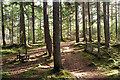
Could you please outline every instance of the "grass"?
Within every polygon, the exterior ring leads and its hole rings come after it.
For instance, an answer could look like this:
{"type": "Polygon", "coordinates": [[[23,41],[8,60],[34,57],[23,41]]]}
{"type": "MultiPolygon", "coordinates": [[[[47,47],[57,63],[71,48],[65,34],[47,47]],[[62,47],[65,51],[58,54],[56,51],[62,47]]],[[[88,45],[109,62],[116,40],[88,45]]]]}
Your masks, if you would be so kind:
{"type": "Polygon", "coordinates": [[[24,78],[30,78],[31,76],[36,74],[37,72],[37,70],[32,69],[27,71],[26,71],[21,74],[21,77],[24,78]]]}
{"type": "Polygon", "coordinates": [[[37,75],[39,75],[35,78],[42,80],[56,79],[61,79],[62,78],[63,79],[68,78],[72,78],[70,72],[66,71],[67,70],[62,70],[59,72],[55,72],[54,69],[51,68],[51,69],[44,70],[40,68],[40,66],[36,67],[35,67],[29,70],[24,71],[26,72],[21,73],[21,77],[24,78],[32,78],[32,76],[37,75]],[[37,73],[40,72],[40,74],[37,73]],[[43,71],[42,72],[42,70],[43,70],[43,71]]]}
{"type": "MultiPolygon", "coordinates": [[[[24,50],[23,46],[16,44],[12,45],[14,46],[6,45],[8,46],[3,46],[3,49],[1,50],[0,51],[2,54],[1,56],[0,54],[0,57],[4,57],[16,54],[17,52],[18,54],[18,49],[20,49],[20,51],[25,52],[25,48],[24,50]]],[[[33,44],[29,45],[33,47],[26,49],[29,51],[36,49],[41,48],[45,46],[45,43],[41,42],[37,42],[36,44],[33,44]]]]}
{"type": "Polygon", "coordinates": [[[5,78],[10,78],[11,73],[10,72],[10,71],[3,67],[2,70],[3,70],[2,73],[2,77],[5,78]]]}
{"type": "Polygon", "coordinates": [[[69,72],[65,70],[61,70],[60,72],[54,72],[54,69],[50,69],[42,73],[39,77],[40,78],[44,80],[47,80],[51,78],[52,79],[61,79],[62,78],[63,79],[68,78],[72,78],[70,73],[69,72]]]}
{"type": "Polygon", "coordinates": [[[18,53],[17,49],[13,48],[15,49],[2,49],[0,52],[2,53],[2,57],[4,57],[12,55],[18,53]]]}

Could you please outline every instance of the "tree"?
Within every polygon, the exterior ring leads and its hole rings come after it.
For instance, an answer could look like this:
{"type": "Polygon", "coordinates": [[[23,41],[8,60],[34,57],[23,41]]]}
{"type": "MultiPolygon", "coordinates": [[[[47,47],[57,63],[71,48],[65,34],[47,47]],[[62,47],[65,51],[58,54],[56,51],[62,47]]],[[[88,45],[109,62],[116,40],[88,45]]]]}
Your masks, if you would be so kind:
{"type": "Polygon", "coordinates": [[[24,44],[24,46],[26,50],[26,55],[27,53],[27,48],[26,43],[26,39],[25,26],[24,14],[24,10],[23,5],[24,7],[23,2],[22,0],[21,0],[20,5],[20,28],[22,28],[22,29],[21,33],[22,37],[23,40],[22,40],[24,44]]]}
{"type": "Polygon", "coordinates": [[[100,42],[100,2],[97,2],[97,32],[98,42],[100,42]]]}
{"type": "Polygon", "coordinates": [[[108,40],[108,45],[110,40],[109,27],[109,2],[107,2],[107,26],[108,34],[107,32],[108,40]]]}
{"type": "Polygon", "coordinates": [[[51,57],[52,49],[52,42],[51,37],[49,31],[49,26],[48,19],[47,6],[47,2],[43,2],[43,6],[44,12],[43,10],[44,14],[44,27],[45,41],[46,45],[49,55],[49,57],[51,57]]]}
{"type": "Polygon", "coordinates": [[[60,27],[61,39],[63,42],[62,30],[62,5],[60,0],[60,27]]]}
{"type": "Polygon", "coordinates": [[[91,42],[92,41],[91,30],[91,26],[90,15],[90,11],[89,7],[90,9],[89,5],[89,1],[88,3],[88,14],[89,26],[89,41],[91,42]]]}
{"type": "Polygon", "coordinates": [[[1,2],[1,10],[2,22],[1,21],[2,25],[2,33],[3,45],[4,47],[6,45],[5,38],[5,31],[4,22],[3,9],[3,2],[1,2]]]}
{"type": "Polygon", "coordinates": [[[59,30],[59,2],[53,2],[53,49],[54,63],[54,69],[57,71],[61,71],[59,70],[63,68],[62,65],[61,58],[60,47],[60,43],[59,30]]]}
{"type": "Polygon", "coordinates": [[[28,45],[29,43],[29,38],[30,40],[29,33],[30,33],[29,30],[29,22],[30,24],[29,19],[29,14],[28,16],[28,45]]]}
{"type": "Polygon", "coordinates": [[[12,39],[11,43],[13,46],[13,3],[12,6],[12,39]]]}
{"type": "Polygon", "coordinates": [[[78,19],[78,5],[76,1],[75,4],[75,15],[76,27],[76,43],[79,42],[79,32],[78,19]]]}
{"type": "Polygon", "coordinates": [[[86,39],[86,35],[84,34],[86,34],[85,27],[85,3],[83,1],[82,6],[82,11],[83,23],[83,33],[84,41],[86,39]]]}
{"type": "Polygon", "coordinates": [[[24,26],[23,28],[24,25],[23,20],[23,14],[24,16],[23,12],[24,14],[23,7],[23,2],[21,0],[20,7],[20,44],[24,44],[24,33],[23,35],[24,28],[23,30],[24,26]]]}
{"type": "Polygon", "coordinates": [[[100,39],[101,41],[100,36],[100,30],[101,32],[100,27],[100,2],[97,2],[97,33],[98,45],[98,56],[100,52],[100,39]]]}
{"type": "Polygon", "coordinates": [[[104,29],[105,41],[105,46],[108,47],[109,47],[109,33],[108,28],[107,21],[106,17],[107,19],[106,14],[106,2],[103,2],[103,9],[104,21],[104,29]]]}
{"type": "Polygon", "coordinates": [[[111,41],[113,37],[113,16],[112,18],[113,12],[113,6],[111,4],[111,41]]]}
{"type": "Polygon", "coordinates": [[[115,13],[116,19],[115,17],[116,21],[116,39],[117,37],[117,31],[118,33],[117,28],[117,1],[115,1],[115,13]]]}
{"type": "Polygon", "coordinates": [[[33,32],[33,44],[35,44],[35,30],[34,23],[35,25],[34,20],[35,22],[34,17],[34,0],[33,0],[32,5],[32,20],[33,24],[32,22],[33,32]]]}

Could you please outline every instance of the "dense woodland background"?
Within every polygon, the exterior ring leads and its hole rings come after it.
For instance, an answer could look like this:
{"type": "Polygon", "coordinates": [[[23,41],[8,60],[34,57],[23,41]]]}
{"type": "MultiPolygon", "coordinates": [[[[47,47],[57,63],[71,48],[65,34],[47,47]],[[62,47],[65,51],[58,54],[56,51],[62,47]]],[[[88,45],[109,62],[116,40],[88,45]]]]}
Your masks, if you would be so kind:
{"type": "MultiPolygon", "coordinates": [[[[120,62],[120,57],[119,59],[120,53],[119,54],[120,44],[119,42],[120,38],[120,1],[114,0],[116,1],[106,2],[53,2],[45,2],[41,1],[31,2],[8,2],[4,1],[0,3],[1,5],[1,21],[0,25],[1,25],[0,31],[2,36],[2,40],[0,43],[1,44],[3,49],[0,51],[3,53],[1,57],[5,57],[13,55],[13,53],[18,53],[18,49],[22,49],[23,51],[25,48],[25,53],[31,49],[36,49],[41,47],[46,46],[46,51],[44,52],[48,53],[48,56],[51,57],[53,56],[54,65],[54,69],[59,72],[63,67],[61,59],[61,55],[63,51],[61,47],[60,48],[60,43],[68,42],[71,41],[75,41],[74,46],[82,46],[85,52],[90,53],[95,56],[99,59],[105,58],[110,59],[110,61],[114,64],[112,68],[118,70],[117,77],[118,78],[119,78],[120,62]],[[8,49],[10,49],[10,52],[7,52],[8,49]]],[[[109,66],[110,65],[112,64],[107,62],[109,66]]]]}

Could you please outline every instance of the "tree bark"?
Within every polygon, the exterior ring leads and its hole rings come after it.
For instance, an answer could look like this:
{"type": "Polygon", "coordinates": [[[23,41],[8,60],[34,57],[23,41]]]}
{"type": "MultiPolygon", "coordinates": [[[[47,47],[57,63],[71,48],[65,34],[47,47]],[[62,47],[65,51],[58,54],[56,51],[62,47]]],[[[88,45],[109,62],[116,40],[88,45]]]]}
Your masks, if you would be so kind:
{"type": "Polygon", "coordinates": [[[91,23],[90,16],[90,12],[89,1],[88,4],[88,14],[89,26],[89,41],[91,42],[92,41],[91,30],[91,23]]]}
{"type": "Polygon", "coordinates": [[[85,26],[86,34],[87,35],[88,35],[87,28],[87,16],[86,18],[86,22],[85,20],[86,24],[85,26]]]}
{"type": "Polygon", "coordinates": [[[54,69],[57,71],[61,71],[59,70],[63,68],[61,60],[60,46],[59,30],[59,2],[53,2],[53,49],[54,63],[54,69]]]}
{"type": "Polygon", "coordinates": [[[69,20],[70,24],[70,39],[71,37],[71,16],[69,20]]]}
{"type": "Polygon", "coordinates": [[[115,10],[116,14],[115,12],[116,16],[116,40],[117,38],[117,33],[118,35],[117,27],[118,29],[117,24],[117,1],[115,1],[115,10]]]}
{"type": "Polygon", "coordinates": [[[60,29],[61,41],[63,41],[62,30],[62,5],[60,0],[60,29]]]}
{"type": "Polygon", "coordinates": [[[101,32],[100,27],[100,2],[97,2],[97,33],[98,45],[98,57],[100,54],[100,39],[101,41],[100,36],[100,30],[101,32]]]}
{"type": "Polygon", "coordinates": [[[27,53],[26,38],[25,29],[25,25],[24,16],[24,11],[23,4],[22,0],[21,1],[21,5],[20,3],[21,7],[21,18],[20,16],[21,20],[20,18],[21,22],[20,24],[22,24],[19,26],[23,28],[23,32],[22,30],[23,34],[22,32],[23,38],[24,46],[26,50],[26,55],[27,53]]]}
{"type": "Polygon", "coordinates": [[[106,17],[107,19],[106,14],[106,2],[103,2],[103,9],[104,21],[104,29],[105,41],[105,46],[108,47],[109,47],[109,43],[108,34],[108,28],[107,21],[106,17]]]}
{"type": "Polygon", "coordinates": [[[75,4],[75,14],[76,26],[76,43],[79,42],[79,32],[78,19],[78,5],[76,1],[75,4]]]}
{"type": "Polygon", "coordinates": [[[4,22],[3,9],[3,2],[1,2],[1,10],[2,22],[1,21],[2,25],[2,34],[3,46],[6,46],[5,37],[5,31],[4,22]]]}
{"type": "Polygon", "coordinates": [[[83,33],[84,41],[86,39],[86,35],[85,26],[85,3],[83,1],[82,6],[82,11],[83,23],[83,33]]]}
{"type": "Polygon", "coordinates": [[[30,34],[29,29],[29,14],[28,16],[28,45],[29,43],[30,38],[29,35],[30,35],[29,32],[30,34]]]}
{"type": "Polygon", "coordinates": [[[13,3],[12,6],[12,39],[11,43],[13,46],[13,3]]]}
{"type": "Polygon", "coordinates": [[[111,4],[111,41],[113,37],[113,16],[112,18],[113,14],[113,6],[111,4]]]}
{"type": "Polygon", "coordinates": [[[49,57],[51,57],[52,49],[52,42],[49,30],[49,24],[48,20],[47,7],[47,2],[43,2],[44,12],[43,10],[44,14],[44,27],[45,41],[46,45],[49,55],[49,57]]]}
{"type": "MultiPolygon", "coordinates": [[[[110,36],[109,32],[110,34],[109,29],[109,2],[107,2],[107,28],[108,32],[107,35],[108,39],[108,43],[106,44],[109,44],[110,40],[110,36]]],[[[108,46],[109,48],[109,45],[108,46]]]]}
{"type": "Polygon", "coordinates": [[[98,42],[100,42],[100,2],[97,2],[97,34],[98,42]]]}
{"type": "MultiPolygon", "coordinates": [[[[41,27],[41,16],[40,18],[40,36],[39,37],[41,37],[41,30],[42,32],[41,27]]],[[[41,38],[39,38],[39,39],[40,39],[41,38]]]]}
{"type": "Polygon", "coordinates": [[[24,44],[24,40],[23,27],[23,2],[21,2],[20,5],[20,44],[24,44]]]}
{"type": "MultiPolygon", "coordinates": [[[[34,2],[32,2],[32,20],[33,24],[32,22],[33,32],[33,44],[35,44],[35,30],[34,23],[35,25],[34,20],[35,22],[34,17],[34,2]]],[[[34,1],[35,0],[33,0],[33,1],[34,1]]]]}

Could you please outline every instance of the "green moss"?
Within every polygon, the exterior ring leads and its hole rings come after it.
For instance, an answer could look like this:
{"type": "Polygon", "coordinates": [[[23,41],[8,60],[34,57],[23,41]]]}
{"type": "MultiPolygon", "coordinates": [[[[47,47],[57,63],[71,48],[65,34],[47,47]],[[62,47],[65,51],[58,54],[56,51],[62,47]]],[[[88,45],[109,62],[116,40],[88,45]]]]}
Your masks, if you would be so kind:
{"type": "Polygon", "coordinates": [[[63,78],[61,79],[66,78],[71,78],[71,76],[69,72],[65,70],[61,70],[60,72],[55,72],[53,71],[55,70],[51,69],[49,70],[48,70],[42,73],[39,77],[40,78],[44,80],[51,78],[52,79],[60,79],[63,78]]]}
{"type": "Polygon", "coordinates": [[[37,72],[37,70],[32,69],[30,70],[27,71],[27,69],[25,72],[21,73],[21,76],[24,78],[30,78],[31,76],[36,74],[37,72]]]}
{"type": "Polygon", "coordinates": [[[10,71],[3,67],[2,70],[2,77],[5,78],[10,78],[11,73],[10,72],[10,71]]]}

